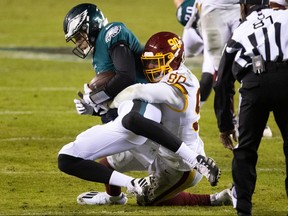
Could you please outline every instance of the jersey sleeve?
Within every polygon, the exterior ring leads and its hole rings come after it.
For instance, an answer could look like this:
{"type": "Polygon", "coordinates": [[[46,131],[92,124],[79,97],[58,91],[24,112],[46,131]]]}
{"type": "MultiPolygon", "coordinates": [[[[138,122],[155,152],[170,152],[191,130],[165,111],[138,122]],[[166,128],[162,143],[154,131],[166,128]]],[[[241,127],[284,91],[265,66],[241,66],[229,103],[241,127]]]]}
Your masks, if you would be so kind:
{"type": "Polygon", "coordinates": [[[169,105],[169,106],[178,108],[179,106],[182,107],[184,106],[184,96],[181,91],[180,91],[176,88],[165,83],[161,82],[162,83],[158,83],[152,84],[151,83],[145,84],[135,84],[126,88],[115,97],[111,105],[111,109],[113,107],[118,107],[120,103],[126,100],[130,100],[137,99],[145,101],[149,103],[163,103],[169,105]]]}

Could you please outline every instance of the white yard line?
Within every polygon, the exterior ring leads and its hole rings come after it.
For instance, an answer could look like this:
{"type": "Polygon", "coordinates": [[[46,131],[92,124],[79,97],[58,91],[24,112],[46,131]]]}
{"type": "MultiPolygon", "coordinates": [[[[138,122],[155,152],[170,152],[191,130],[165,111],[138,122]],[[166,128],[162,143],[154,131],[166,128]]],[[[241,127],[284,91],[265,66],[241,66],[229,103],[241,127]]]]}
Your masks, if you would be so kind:
{"type": "Polygon", "coordinates": [[[7,50],[0,50],[0,58],[22,59],[29,59],[36,60],[34,59],[42,60],[55,61],[74,62],[87,63],[88,60],[85,59],[85,60],[78,58],[71,53],[72,54],[60,54],[35,52],[31,51],[25,51],[7,50]]]}
{"type": "Polygon", "coordinates": [[[13,138],[8,138],[0,139],[0,142],[17,141],[24,141],[28,140],[41,141],[56,141],[54,140],[58,141],[70,139],[74,139],[76,137],[61,137],[57,138],[43,137],[15,137],[13,138]]]}
{"type": "MultiPolygon", "coordinates": [[[[77,57],[71,52],[72,53],[62,54],[57,54],[57,49],[59,49],[60,48],[55,48],[55,53],[49,52],[43,48],[43,51],[40,51],[41,49],[36,50],[37,48],[29,50],[29,48],[26,49],[28,50],[23,51],[23,47],[19,47],[19,50],[17,50],[17,47],[13,47],[4,49],[0,47],[0,58],[24,59],[35,59],[48,61],[52,61],[73,62],[77,62],[84,63],[91,62],[91,59],[87,57],[88,58],[82,59],[77,57]]],[[[195,57],[186,59],[186,65],[193,68],[202,67],[202,63],[203,59],[202,55],[200,55],[195,57]]],[[[54,48],[47,48],[45,49],[50,49],[52,50],[54,48]]]]}
{"type": "Polygon", "coordinates": [[[78,90],[78,88],[76,87],[41,87],[37,88],[25,87],[0,87],[0,91],[9,91],[14,90],[21,89],[21,91],[31,92],[40,91],[45,91],[49,92],[58,91],[72,91],[74,92],[78,90]]]}
{"type": "Polygon", "coordinates": [[[43,111],[44,110],[38,111],[16,111],[6,110],[2,110],[4,111],[0,111],[0,115],[24,115],[41,114],[69,114],[76,113],[76,111],[70,111],[72,110],[66,111],[45,111],[47,110],[43,111]]]}

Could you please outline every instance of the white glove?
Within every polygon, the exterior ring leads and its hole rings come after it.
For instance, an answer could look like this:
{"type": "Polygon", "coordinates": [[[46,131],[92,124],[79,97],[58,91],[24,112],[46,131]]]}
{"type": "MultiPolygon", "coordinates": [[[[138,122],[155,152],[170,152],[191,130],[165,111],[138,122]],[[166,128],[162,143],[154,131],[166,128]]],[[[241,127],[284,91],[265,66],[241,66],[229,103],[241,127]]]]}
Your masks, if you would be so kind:
{"type": "Polygon", "coordinates": [[[87,93],[93,92],[92,91],[89,87],[87,83],[85,83],[84,86],[84,91],[85,95],[87,93]]]}
{"type": "Polygon", "coordinates": [[[93,115],[93,112],[94,108],[88,104],[83,101],[84,100],[74,99],[74,101],[76,108],[78,114],[83,115],[93,115]]]}
{"type": "Polygon", "coordinates": [[[85,83],[84,86],[84,92],[83,99],[85,103],[93,107],[97,106],[97,104],[96,104],[92,101],[90,97],[90,93],[93,91],[89,88],[87,83],[85,83]]]}

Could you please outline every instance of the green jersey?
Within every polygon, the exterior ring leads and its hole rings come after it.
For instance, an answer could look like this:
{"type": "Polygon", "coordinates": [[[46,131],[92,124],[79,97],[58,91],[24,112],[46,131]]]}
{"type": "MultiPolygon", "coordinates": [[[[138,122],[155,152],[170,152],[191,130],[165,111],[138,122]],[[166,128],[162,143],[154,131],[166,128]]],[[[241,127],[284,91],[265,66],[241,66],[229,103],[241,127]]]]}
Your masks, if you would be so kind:
{"type": "Polygon", "coordinates": [[[116,71],[112,60],[110,56],[110,51],[116,44],[123,43],[128,46],[134,55],[135,61],[136,71],[136,82],[141,83],[147,83],[145,76],[143,72],[141,60],[140,58],[142,54],[143,47],[136,36],[121,22],[111,22],[101,29],[97,38],[95,45],[95,49],[93,55],[93,66],[96,73],[99,73],[107,71],[116,71]]]}

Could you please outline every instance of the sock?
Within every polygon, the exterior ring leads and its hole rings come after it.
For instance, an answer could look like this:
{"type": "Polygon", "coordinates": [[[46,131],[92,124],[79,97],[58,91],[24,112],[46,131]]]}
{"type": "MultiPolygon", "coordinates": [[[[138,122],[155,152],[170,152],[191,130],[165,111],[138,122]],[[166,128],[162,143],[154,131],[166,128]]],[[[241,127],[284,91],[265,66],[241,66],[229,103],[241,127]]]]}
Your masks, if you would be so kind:
{"type": "Polygon", "coordinates": [[[196,165],[197,161],[196,157],[199,155],[200,154],[198,154],[191,149],[183,142],[182,142],[181,146],[179,148],[175,153],[177,154],[191,164],[193,168],[196,165]]]}
{"type": "MultiPolygon", "coordinates": [[[[113,196],[119,196],[121,193],[121,187],[107,184],[105,184],[106,192],[108,195],[113,196]]],[[[113,170],[115,169],[113,168],[112,168],[108,161],[106,157],[102,159],[98,162],[101,164],[102,164],[107,167],[113,170]]]]}
{"type": "Polygon", "coordinates": [[[132,177],[128,176],[117,171],[113,171],[113,172],[110,178],[109,183],[111,185],[113,185],[123,187],[127,187],[127,186],[133,179],[132,177]]]}

